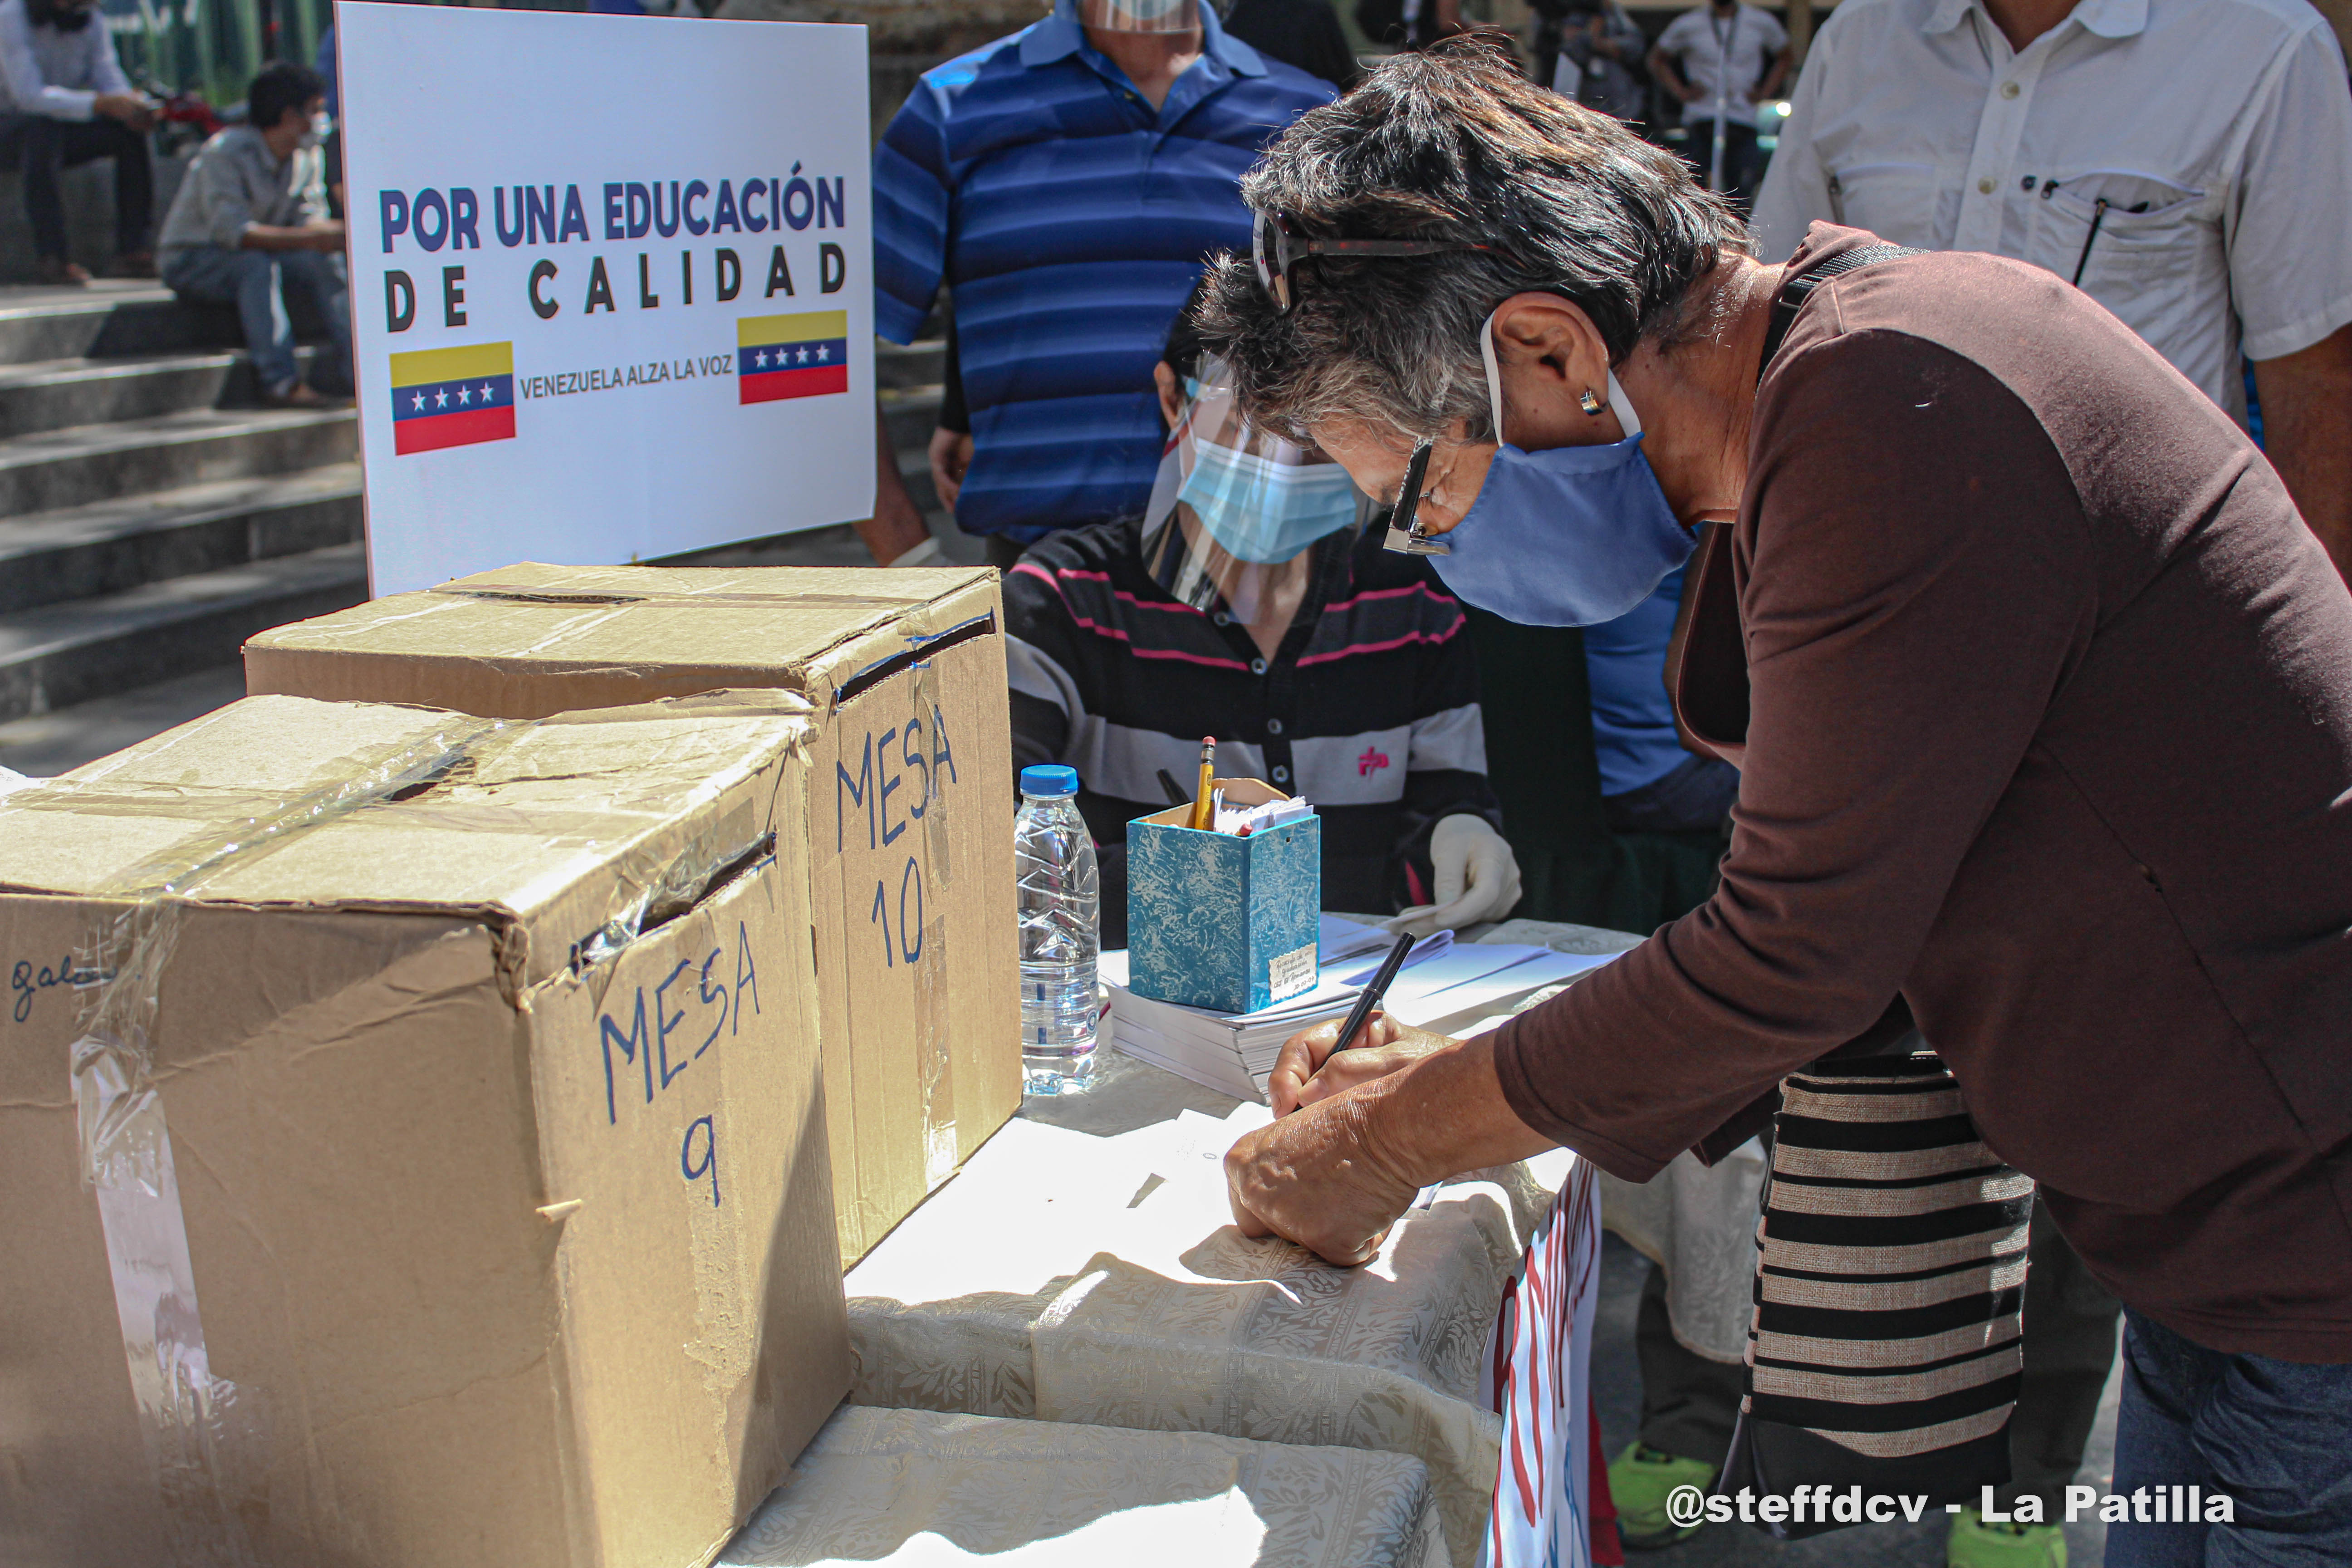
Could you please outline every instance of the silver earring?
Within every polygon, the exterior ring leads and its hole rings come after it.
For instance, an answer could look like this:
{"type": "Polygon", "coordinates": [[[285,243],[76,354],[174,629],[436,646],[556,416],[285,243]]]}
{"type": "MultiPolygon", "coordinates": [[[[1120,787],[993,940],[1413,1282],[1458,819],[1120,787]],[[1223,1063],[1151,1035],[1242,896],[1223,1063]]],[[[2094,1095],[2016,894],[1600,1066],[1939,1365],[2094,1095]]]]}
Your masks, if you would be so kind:
{"type": "Polygon", "coordinates": [[[1598,416],[1602,411],[1604,405],[1591,388],[1582,391],[1579,401],[1580,406],[1588,416],[1598,416]]]}

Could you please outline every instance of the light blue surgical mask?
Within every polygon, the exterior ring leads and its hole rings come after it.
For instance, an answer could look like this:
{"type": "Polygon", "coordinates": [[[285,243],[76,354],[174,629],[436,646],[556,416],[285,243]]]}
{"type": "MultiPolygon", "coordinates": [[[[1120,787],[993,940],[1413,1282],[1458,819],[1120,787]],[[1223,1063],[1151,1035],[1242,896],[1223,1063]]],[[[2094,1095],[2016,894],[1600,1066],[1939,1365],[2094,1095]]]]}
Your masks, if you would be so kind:
{"type": "MultiPolygon", "coordinates": [[[[1641,447],[1642,426],[1613,370],[1608,376],[1609,403],[1627,435],[1619,442],[1528,451],[1500,444],[1475,502],[1461,521],[1443,536],[1448,551],[1431,559],[1440,577],[1462,600],[1514,622],[1531,626],[1580,626],[1611,622],[1636,608],[1694,550],[1694,536],[1677,521],[1641,447]]],[[[1495,434],[1503,442],[1502,404],[1490,315],[1480,335],[1495,434]]]]}
{"type": "Polygon", "coordinates": [[[1193,467],[1180,493],[1214,542],[1237,559],[1266,565],[1288,561],[1326,536],[1355,522],[1357,512],[1354,486],[1346,470],[1332,463],[1289,463],[1203,440],[1195,447],[1193,467]]]}

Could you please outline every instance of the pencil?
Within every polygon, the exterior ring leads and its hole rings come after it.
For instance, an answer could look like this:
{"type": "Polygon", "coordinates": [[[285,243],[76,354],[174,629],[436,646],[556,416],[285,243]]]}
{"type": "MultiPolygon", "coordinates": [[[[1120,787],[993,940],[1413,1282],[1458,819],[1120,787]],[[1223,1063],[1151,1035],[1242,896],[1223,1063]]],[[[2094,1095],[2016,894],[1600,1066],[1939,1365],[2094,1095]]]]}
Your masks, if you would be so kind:
{"type": "Polygon", "coordinates": [[[1356,1002],[1337,1038],[1333,1054],[1348,1049],[1354,1036],[1368,1022],[1370,1015],[1381,1003],[1417,939],[1409,932],[1400,937],[1356,1002]]]}
{"type": "Polygon", "coordinates": [[[1202,745],[1197,788],[1190,826],[1198,830],[1212,830],[1214,826],[1213,794],[1214,771],[1214,737],[1204,737],[1202,745]]]}

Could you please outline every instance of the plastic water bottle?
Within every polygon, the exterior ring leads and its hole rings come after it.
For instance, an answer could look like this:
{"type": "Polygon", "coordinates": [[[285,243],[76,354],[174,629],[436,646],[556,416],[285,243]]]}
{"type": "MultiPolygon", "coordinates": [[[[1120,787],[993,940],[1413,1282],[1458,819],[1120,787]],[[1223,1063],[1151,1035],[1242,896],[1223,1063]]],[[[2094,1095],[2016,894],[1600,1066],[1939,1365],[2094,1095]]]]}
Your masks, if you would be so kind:
{"type": "Polygon", "coordinates": [[[1078,775],[1068,766],[1044,765],[1023,768],[1015,847],[1019,907],[1023,1055],[1026,1093],[1049,1096],[1083,1090],[1092,1079],[1098,1014],[1097,978],[1098,895],[1097,858],[1090,833],[1075,803],[1078,775]]]}

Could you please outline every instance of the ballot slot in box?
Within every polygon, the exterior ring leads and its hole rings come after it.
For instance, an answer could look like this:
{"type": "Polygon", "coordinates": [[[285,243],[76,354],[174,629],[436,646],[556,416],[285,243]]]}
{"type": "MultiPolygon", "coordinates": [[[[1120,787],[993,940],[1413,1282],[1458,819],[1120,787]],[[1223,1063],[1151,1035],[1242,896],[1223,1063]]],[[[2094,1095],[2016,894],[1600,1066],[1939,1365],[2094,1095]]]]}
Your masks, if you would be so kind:
{"type": "Polygon", "coordinates": [[[248,690],[348,700],[417,703],[518,720],[719,689],[794,692],[808,700],[815,730],[803,845],[813,913],[841,1259],[852,1265],[1014,1113],[1022,1099],[1008,696],[999,580],[991,569],[577,567],[524,563],[260,633],[245,647],[248,690]]]}

